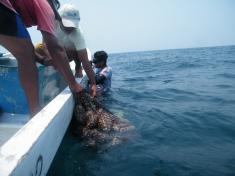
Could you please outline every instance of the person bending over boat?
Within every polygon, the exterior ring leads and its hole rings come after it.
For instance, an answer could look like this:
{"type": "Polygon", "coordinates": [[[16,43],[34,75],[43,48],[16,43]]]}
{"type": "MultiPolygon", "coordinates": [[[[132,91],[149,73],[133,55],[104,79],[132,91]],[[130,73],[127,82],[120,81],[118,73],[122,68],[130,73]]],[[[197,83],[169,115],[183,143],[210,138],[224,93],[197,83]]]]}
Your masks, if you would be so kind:
{"type": "MultiPolygon", "coordinates": [[[[63,76],[72,91],[76,93],[80,92],[83,90],[82,86],[77,83],[75,79],[69,66],[68,60],[64,50],[59,43],[55,33],[55,15],[52,9],[47,0],[0,0],[0,44],[10,51],[16,58],[18,62],[19,75],[21,84],[25,92],[29,106],[30,111],[32,116],[39,111],[40,107],[39,102],[39,94],[38,77],[36,65],[35,60],[34,48],[29,35],[25,27],[37,26],[41,33],[44,41],[56,67],[60,72],[63,76]]],[[[96,91],[95,85],[93,86],[91,90],[91,95],[95,97],[96,91]]],[[[94,80],[91,80],[92,83],[95,82],[94,80]]]]}
{"type": "MultiPolygon", "coordinates": [[[[69,60],[70,61],[74,60],[76,64],[75,71],[75,77],[81,77],[83,76],[82,72],[81,61],[87,75],[88,75],[89,80],[93,80],[92,79],[93,74],[92,73],[93,71],[88,58],[88,54],[86,48],[85,40],[80,28],[79,24],[80,20],[79,10],[73,5],[69,4],[64,4],[59,10],[59,14],[61,17],[61,21],[58,21],[56,27],[56,34],[60,44],[64,47],[65,50],[69,60]]],[[[37,61],[42,64],[47,66],[49,65],[53,65],[53,63],[49,53],[45,45],[45,44],[40,43],[35,46],[35,53],[37,57],[37,61]]]]}
{"type": "Polygon", "coordinates": [[[94,63],[95,69],[94,67],[95,73],[95,78],[97,89],[97,95],[101,95],[109,91],[111,87],[112,69],[107,64],[108,54],[104,51],[99,51],[95,52],[93,61],[91,62],[94,63]]]}

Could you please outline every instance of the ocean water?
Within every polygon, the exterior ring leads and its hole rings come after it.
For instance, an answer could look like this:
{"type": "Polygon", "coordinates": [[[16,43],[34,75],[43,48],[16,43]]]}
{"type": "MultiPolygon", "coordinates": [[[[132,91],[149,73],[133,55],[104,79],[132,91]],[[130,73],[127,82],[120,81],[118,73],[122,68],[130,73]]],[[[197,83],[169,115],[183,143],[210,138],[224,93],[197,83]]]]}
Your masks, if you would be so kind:
{"type": "Polygon", "coordinates": [[[104,103],[109,110],[127,119],[135,126],[138,137],[120,145],[103,149],[101,148],[90,148],[83,145],[67,131],[67,133],[48,173],[49,176],[163,176],[235,176],[235,46],[228,46],[224,47],[218,47],[141,52],[129,53],[111,54],[109,60],[109,64],[113,69],[113,74],[112,91],[104,98],[104,103]]]}

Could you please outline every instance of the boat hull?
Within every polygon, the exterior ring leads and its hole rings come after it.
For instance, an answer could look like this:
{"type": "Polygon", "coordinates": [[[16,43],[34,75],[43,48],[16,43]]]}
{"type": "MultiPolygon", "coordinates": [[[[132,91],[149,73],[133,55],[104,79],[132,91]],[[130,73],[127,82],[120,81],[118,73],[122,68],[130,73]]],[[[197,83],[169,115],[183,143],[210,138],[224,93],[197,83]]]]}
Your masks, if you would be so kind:
{"type": "Polygon", "coordinates": [[[66,89],[61,93],[54,99],[41,111],[35,116],[24,126],[8,141],[0,148],[0,175],[3,176],[12,175],[19,176],[28,175],[32,176],[41,175],[46,175],[47,172],[64,136],[72,117],[74,102],[73,97],[69,89],[66,89]]]}
{"type": "MultiPolygon", "coordinates": [[[[23,90],[20,83],[18,73],[18,67],[16,59],[6,59],[4,60],[0,59],[0,107],[1,111],[8,113],[21,114],[29,114],[28,104],[23,90]]],[[[38,64],[37,68],[38,72],[39,99],[40,103],[43,107],[45,105],[63,90],[66,86],[65,82],[57,71],[51,66],[47,67],[38,64]]]]}

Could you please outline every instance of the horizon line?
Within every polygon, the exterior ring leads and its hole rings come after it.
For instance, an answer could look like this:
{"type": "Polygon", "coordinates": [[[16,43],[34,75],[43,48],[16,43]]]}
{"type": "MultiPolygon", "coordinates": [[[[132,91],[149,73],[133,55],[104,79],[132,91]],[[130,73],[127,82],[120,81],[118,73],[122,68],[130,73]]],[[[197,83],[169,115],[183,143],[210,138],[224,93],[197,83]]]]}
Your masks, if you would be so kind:
{"type": "Polygon", "coordinates": [[[117,52],[111,52],[108,54],[120,54],[131,53],[146,52],[162,51],[171,50],[175,50],[190,49],[205,48],[211,48],[220,47],[224,47],[235,46],[235,44],[230,44],[226,45],[222,45],[206,46],[190,47],[182,48],[184,47],[180,48],[172,48],[158,49],[142,50],[131,51],[127,51],[121,52],[123,51],[117,52]]]}

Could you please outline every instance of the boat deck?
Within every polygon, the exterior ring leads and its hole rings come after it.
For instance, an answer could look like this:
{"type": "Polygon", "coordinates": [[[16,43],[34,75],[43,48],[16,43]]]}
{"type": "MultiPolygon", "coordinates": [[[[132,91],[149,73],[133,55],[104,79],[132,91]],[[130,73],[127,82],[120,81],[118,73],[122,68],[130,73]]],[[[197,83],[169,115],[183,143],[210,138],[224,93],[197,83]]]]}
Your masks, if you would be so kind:
{"type": "Polygon", "coordinates": [[[9,139],[25,124],[28,122],[29,118],[29,116],[28,115],[16,114],[4,113],[0,115],[0,147],[9,139]]]}

